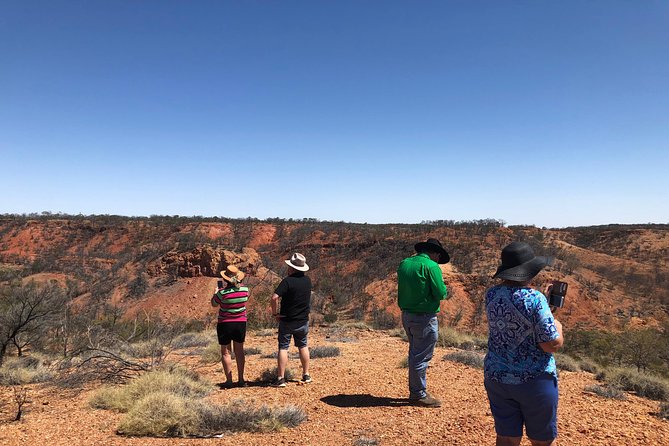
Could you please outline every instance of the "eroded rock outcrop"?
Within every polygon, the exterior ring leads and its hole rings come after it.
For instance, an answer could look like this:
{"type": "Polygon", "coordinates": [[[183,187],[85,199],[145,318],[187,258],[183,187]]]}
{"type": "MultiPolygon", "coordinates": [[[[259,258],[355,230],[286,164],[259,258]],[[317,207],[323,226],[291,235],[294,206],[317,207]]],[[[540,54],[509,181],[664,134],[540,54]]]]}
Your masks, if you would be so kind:
{"type": "Polygon", "coordinates": [[[153,276],[165,274],[171,274],[181,277],[197,277],[204,276],[215,277],[230,264],[234,265],[247,272],[255,271],[262,263],[259,255],[253,248],[243,248],[241,253],[223,249],[218,249],[208,246],[200,246],[189,252],[180,252],[172,251],[164,255],[153,265],[148,268],[148,273],[153,276]]]}

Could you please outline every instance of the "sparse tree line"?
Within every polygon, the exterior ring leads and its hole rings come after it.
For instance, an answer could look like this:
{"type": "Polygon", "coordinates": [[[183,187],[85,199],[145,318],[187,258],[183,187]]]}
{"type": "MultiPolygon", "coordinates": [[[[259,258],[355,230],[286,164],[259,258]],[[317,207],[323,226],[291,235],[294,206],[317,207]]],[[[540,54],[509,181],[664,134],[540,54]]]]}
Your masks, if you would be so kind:
{"type": "MultiPolygon", "coordinates": [[[[202,244],[236,247],[246,246],[253,232],[254,225],[267,222],[276,226],[273,243],[257,248],[268,268],[278,271],[281,265],[279,259],[298,246],[312,260],[316,308],[332,320],[343,308],[356,308],[350,315],[359,320],[370,320],[376,328],[393,328],[399,322],[383,308],[375,307],[363,288],[372,281],[387,278],[395,269],[399,261],[413,252],[413,241],[431,233],[439,234],[449,241],[453,265],[467,277],[465,286],[472,300],[478,302],[497,259],[485,254],[480,247],[493,244],[500,247],[513,239],[528,241],[538,254],[556,257],[555,269],[566,275],[577,274],[583,266],[577,256],[557,248],[540,228],[519,226],[505,227],[503,222],[495,220],[460,222],[445,220],[409,225],[370,225],[320,221],[313,219],[242,219],[159,216],[136,218],[116,216],[76,216],[44,213],[0,216],[0,237],[19,231],[30,220],[48,222],[61,232],[48,232],[53,245],[33,260],[14,255],[3,255],[0,261],[19,265],[11,268],[0,268],[0,362],[10,354],[23,355],[26,350],[56,352],[63,358],[88,357],[82,367],[103,361],[110,365],[127,358],[127,344],[149,340],[158,331],[163,340],[175,335],[174,330],[161,322],[147,322],[151,317],[140,318],[134,322],[122,321],[120,309],[107,305],[112,292],[121,287],[129,299],[141,298],[151,286],[161,286],[146,275],[147,266],[171,250],[186,251],[202,244]],[[211,241],[198,232],[181,232],[181,225],[202,222],[223,222],[232,224],[232,235],[211,241]],[[36,272],[60,272],[68,276],[65,285],[30,283],[25,279],[36,272]],[[90,293],[91,308],[73,308],[71,301],[84,293],[90,293]],[[340,274],[350,261],[357,261],[355,274],[340,274]],[[322,242],[312,242],[316,231],[324,233],[322,242]],[[119,248],[111,249],[122,235],[127,241],[119,248]]],[[[630,365],[642,371],[669,375],[669,354],[663,342],[667,331],[647,329],[636,332],[625,340],[612,334],[571,330],[567,348],[573,355],[590,357],[604,364],[630,365]],[[635,342],[651,347],[635,348],[635,342]]],[[[594,296],[611,283],[644,294],[639,300],[639,314],[646,313],[648,305],[667,304],[669,297],[669,280],[663,269],[657,268],[653,273],[617,270],[606,265],[596,271],[609,283],[579,278],[586,290],[594,296]]],[[[603,228],[577,228],[563,231],[584,234],[579,241],[585,244],[603,228]]],[[[249,323],[258,327],[270,325],[266,313],[250,311],[249,323]]],[[[482,307],[478,307],[472,319],[481,323],[482,307]]],[[[150,367],[155,358],[139,364],[138,368],[150,367]]],[[[458,323],[463,316],[456,313],[448,321],[458,323]]],[[[651,229],[669,229],[668,225],[650,225],[651,229]]],[[[132,373],[136,363],[121,365],[132,373]]],[[[164,284],[177,279],[174,270],[164,284]]],[[[270,297],[257,294],[258,302],[270,297]]]]}

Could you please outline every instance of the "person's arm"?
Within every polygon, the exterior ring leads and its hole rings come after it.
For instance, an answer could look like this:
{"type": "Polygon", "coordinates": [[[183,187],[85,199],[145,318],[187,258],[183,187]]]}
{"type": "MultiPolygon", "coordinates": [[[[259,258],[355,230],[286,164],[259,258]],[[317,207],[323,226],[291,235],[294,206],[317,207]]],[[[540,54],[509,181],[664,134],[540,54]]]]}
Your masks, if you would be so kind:
{"type": "Polygon", "coordinates": [[[280,297],[278,294],[274,293],[271,299],[271,306],[272,314],[278,321],[280,318],[280,316],[278,312],[278,305],[280,297]]]}
{"type": "Polygon", "coordinates": [[[564,339],[562,329],[562,324],[556,319],[554,319],[554,324],[560,337],[548,342],[539,343],[540,348],[547,353],[554,353],[558,351],[562,347],[564,343],[564,339]]]}
{"type": "Polygon", "coordinates": [[[563,346],[564,341],[561,323],[554,318],[544,295],[537,291],[538,295],[538,299],[536,303],[536,311],[535,334],[539,346],[545,353],[554,353],[563,346]]]}
{"type": "Polygon", "coordinates": [[[220,302],[217,295],[218,291],[217,291],[213,296],[211,300],[211,306],[213,307],[217,307],[220,303],[220,302]]]}
{"type": "Polygon", "coordinates": [[[432,293],[432,297],[436,300],[443,300],[448,298],[448,291],[444,282],[441,270],[437,264],[435,264],[429,268],[430,288],[432,293]]]}

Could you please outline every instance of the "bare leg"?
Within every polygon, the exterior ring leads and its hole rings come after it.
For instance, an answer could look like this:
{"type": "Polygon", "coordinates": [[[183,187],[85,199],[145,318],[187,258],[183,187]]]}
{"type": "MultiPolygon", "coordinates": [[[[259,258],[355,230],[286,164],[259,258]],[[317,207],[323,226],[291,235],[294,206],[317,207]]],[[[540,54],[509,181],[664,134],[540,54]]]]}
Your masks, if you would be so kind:
{"type": "Polygon", "coordinates": [[[238,372],[238,381],[243,383],[244,379],[245,357],[243,343],[233,342],[233,345],[238,372]]]}
{"type": "Polygon", "coordinates": [[[557,446],[557,440],[555,439],[548,441],[541,441],[529,439],[532,445],[533,446],[557,446]]]}
{"type": "Polygon", "coordinates": [[[226,345],[221,345],[221,351],[222,363],[227,383],[232,383],[232,369],[231,352],[231,348],[230,343],[226,345]]]}
{"type": "Polygon", "coordinates": [[[279,349],[277,358],[278,362],[278,378],[282,378],[284,377],[287,364],[288,360],[288,350],[279,349]]]}
{"type": "Polygon", "coordinates": [[[496,440],[496,446],[516,446],[520,445],[520,444],[522,437],[509,437],[497,435],[496,440]]]}
{"type": "Polygon", "coordinates": [[[310,356],[308,347],[304,346],[306,347],[299,348],[299,354],[302,367],[303,371],[303,375],[308,375],[309,373],[309,366],[310,356]]]}

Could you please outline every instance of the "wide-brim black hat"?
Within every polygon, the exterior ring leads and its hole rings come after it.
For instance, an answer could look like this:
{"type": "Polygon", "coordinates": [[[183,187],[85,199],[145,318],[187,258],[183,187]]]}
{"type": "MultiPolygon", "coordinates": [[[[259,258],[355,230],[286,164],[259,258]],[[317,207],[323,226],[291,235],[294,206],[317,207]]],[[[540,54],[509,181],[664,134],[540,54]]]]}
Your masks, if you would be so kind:
{"type": "Polygon", "coordinates": [[[502,263],[498,268],[493,277],[508,280],[522,282],[530,280],[535,276],[546,266],[552,264],[552,259],[544,256],[535,256],[534,252],[528,244],[523,242],[513,242],[502,249],[501,257],[502,263]]]}
{"type": "Polygon", "coordinates": [[[448,253],[443,247],[439,240],[433,238],[429,238],[426,242],[421,242],[417,243],[414,247],[417,252],[423,252],[428,251],[433,252],[437,252],[441,255],[436,263],[442,264],[449,263],[450,257],[448,253]]]}

